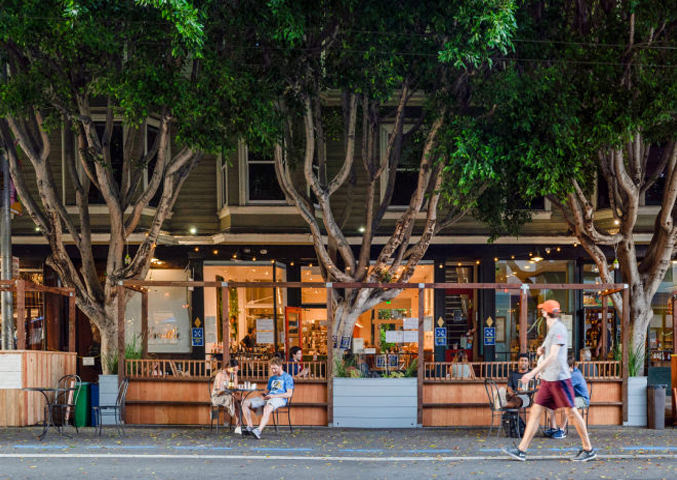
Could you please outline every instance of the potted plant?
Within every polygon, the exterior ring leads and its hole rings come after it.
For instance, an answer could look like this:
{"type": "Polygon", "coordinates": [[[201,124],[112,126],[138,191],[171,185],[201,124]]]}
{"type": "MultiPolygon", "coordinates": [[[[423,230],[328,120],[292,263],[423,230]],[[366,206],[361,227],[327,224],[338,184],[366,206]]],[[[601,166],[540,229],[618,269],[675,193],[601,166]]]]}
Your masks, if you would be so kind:
{"type": "MultiPolygon", "coordinates": [[[[115,405],[117,399],[118,389],[118,374],[100,374],[98,379],[99,397],[99,406],[108,406],[115,405]]],[[[142,344],[140,335],[134,335],[130,343],[125,345],[125,359],[138,359],[142,358],[142,344]]],[[[116,351],[110,354],[102,357],[102,361],[106,366],[106,370],[110,372],[117,372],[118,368],[118,355],[116,351]]],[[[115,424],[114,417],[106,415],[101,418],[104,425],[115,424]]]]}
{"type": "Polygon", "coordinates": [[[637,375],[641,372],[644,362],[644,349],[639,347],[635,350],[629,351],[628,368],[629,372],[628,383],[628,397],[627,401],[628,415],[628,420],[624,422],[624,426],[647,426],[647,376],[641,376],[637,375]]]}

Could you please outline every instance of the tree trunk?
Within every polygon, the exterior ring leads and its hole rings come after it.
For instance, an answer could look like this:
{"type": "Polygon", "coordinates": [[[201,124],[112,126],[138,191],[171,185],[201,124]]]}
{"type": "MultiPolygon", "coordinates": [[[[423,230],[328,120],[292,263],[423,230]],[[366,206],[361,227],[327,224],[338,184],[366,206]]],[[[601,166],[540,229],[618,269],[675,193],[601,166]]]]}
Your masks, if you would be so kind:
{"type": "Polygon", "coordinates": [[[117,374],[117,370],[115,370],[112,359],[116,358],[118,354],[117,350],[118,346],[117,329],[112,321],[112,316],[104,320],[100,329],[99,328],[101,339],[101,356],[102,374],[117,374]]]}
{"type": "Polygon", "coordinates": [[[644,375],[645,371],[644,366],[648,347],[646,343],[647,339],[647,330],[653,317],[653,311],[651,305],[651,299],[641,294],[635,295],[631,293],[630,298],[630,346],[630,352],[634,352],[642,358],[641,366],[638,373],[640,375],[644,375]]]}

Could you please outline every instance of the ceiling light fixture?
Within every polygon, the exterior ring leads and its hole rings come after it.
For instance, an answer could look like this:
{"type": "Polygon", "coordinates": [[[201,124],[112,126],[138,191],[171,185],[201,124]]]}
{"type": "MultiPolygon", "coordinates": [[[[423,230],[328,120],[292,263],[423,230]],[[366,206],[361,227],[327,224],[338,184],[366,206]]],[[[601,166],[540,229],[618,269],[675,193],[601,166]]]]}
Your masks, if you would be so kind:
{"type": "Polygon", "coordinates": [[[192,235],[196,235],[197,233],[197,228],[193,226],[191,228],[190,226],[189,233],[192,235]]]}
{"type": "Polygon", "coordinates": [[[532,258],[532,260],[536,262],[539,262],[545,259],[541,256],[541,255],[538,249],[537,248],[536,253],[532,258]]]}

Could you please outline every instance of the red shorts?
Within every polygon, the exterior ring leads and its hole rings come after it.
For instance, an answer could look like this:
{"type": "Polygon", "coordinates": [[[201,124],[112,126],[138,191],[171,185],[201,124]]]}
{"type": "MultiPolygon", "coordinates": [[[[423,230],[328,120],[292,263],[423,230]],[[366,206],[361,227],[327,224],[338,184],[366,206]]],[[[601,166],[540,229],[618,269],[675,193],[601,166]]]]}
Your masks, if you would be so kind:
{"type": "Polygon", "coordinates": [[[548,381],[542,380],[538,391],[534,400],[534,403],[555,411],[560,408],[574,407],[574,388],[570,379],[555,381],[548,381]]]}

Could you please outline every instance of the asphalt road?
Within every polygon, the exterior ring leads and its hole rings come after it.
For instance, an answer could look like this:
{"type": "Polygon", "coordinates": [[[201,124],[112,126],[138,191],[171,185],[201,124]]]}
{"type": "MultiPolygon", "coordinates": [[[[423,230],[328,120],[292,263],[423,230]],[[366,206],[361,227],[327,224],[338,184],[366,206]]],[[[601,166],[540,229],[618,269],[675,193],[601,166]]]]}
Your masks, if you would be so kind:
{"type": "Polygon", "coordinates": [[[42,443],[36,439],[37,429],[0,429],[0,479],[44,478],[55,479],[91,478],[148,479],[236,478],[279,479],[443,478],[486,478],[539,479],[551,478],[576,479],[677,479],[677,430],[657,431],[621,428],[592,429],[592,438],[601,454],[598,460],[583,465],[567,460],[578,448],[578,439],[575,434],[561,441],[536,437],[529,453],[529,460],[523,463],[504,458],[499,450],[512,442],[504,437],[486,439],[486,430],[449,429],[379,430],[305,429],[293,432],[266,432],[262,440],[197,429],[133,428],[122,439],[110,431],[99,438],[92,429],[85,429],[71,438],[59,436],[51,432],[42,443]]]}

